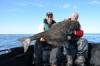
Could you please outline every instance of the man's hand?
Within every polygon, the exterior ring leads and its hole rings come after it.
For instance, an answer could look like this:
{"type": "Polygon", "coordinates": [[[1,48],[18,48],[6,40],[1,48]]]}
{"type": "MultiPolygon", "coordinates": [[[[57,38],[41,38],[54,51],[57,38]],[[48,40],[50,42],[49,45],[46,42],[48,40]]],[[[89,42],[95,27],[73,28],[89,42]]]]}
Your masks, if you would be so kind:
{"type": "Polygon", "coordinates": [[[67,40],[71,40],[71,36],[67,36],[67,40]]]}
{"type": "Polygon", "coordinates": [[[40,38],[40,41],[45,41],[45,39],[44,38],[40,38]]]}

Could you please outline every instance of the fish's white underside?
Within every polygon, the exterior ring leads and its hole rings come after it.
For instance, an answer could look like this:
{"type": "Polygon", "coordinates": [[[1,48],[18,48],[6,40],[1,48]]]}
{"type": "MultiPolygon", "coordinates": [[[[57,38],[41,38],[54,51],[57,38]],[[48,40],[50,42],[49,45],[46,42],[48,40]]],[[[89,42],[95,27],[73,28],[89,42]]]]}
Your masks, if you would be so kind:
{"type": "Polygon", "coordinates": [[[27,38],[22,41],[22,45],[24,48],[24,53],[27,51],[31,41],[29,40],[31,39],[27,38]]]}

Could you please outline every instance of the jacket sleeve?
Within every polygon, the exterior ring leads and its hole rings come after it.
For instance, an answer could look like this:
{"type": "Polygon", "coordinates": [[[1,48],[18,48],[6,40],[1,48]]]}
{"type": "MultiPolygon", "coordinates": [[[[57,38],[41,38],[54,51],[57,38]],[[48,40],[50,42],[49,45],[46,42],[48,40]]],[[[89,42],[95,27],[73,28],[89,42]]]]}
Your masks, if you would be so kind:
{"type": "Polygon", "coordinates": [[[77,22],[75,26],[76,26],[75,29],[76,30],[77,30],[81,28],[81,26],[79,22],[77,22]]]}
{"type": "Polygon", "coordinates": [[[39,34],[41,32],[44,32],[44,24],[43,23],[39,25],[38,30],[39,34]]]}
{"type": "Polygon", "coordinates": [[[78,22],[76,26],[76,28],[73,32],[73,34],[77,37],[82,37],[84,35],[84,31],[79,28],[81,28],[79,22],[78,22]]]}

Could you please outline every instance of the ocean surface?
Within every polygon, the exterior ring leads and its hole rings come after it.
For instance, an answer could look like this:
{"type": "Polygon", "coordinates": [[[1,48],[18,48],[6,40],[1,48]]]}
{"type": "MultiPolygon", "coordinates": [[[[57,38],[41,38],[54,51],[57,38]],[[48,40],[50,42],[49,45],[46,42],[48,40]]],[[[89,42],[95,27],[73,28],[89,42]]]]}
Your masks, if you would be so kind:
{"type": "MultiPolygon", "coordinates": [[[[9,48],[20,47],[21,45],[21,43],[17,40],[24,37],[28,37],[32,35],[30,34],[0,34],[0,50],[11,49],[9,48]]],[[[93,42],[100,43],[100,34],[85,34],[83,38],[86,38],[89,42],[93,42]]],[[[35,42],[31,43],[34,44],[34,43],[35,42]]]]}

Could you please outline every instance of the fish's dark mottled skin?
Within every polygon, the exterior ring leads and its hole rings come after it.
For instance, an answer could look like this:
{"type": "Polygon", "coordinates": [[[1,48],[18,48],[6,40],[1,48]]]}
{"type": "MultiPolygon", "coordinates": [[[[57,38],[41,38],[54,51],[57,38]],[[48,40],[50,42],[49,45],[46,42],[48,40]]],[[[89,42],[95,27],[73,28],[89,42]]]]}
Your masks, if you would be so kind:
{"type": "Polygon", "coordinates": [[[67,21],[62,21],[57,23],[53,25],[52,26],[49,30],[36,34],[29,38],[31,38],[31,42],[33,40],[37,40],[39,38],[43,37],[47,42],[48,43],[52,45],[59,46],[61,46],[63,42],[67,41],[66,37],[68,34],[72,34],[72,32],[80,27],[80,25],[78,21],[74,22],[70,22],[70,20],[65,20],[67,21]]]}

